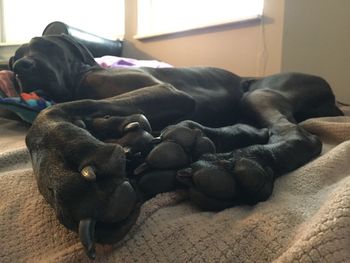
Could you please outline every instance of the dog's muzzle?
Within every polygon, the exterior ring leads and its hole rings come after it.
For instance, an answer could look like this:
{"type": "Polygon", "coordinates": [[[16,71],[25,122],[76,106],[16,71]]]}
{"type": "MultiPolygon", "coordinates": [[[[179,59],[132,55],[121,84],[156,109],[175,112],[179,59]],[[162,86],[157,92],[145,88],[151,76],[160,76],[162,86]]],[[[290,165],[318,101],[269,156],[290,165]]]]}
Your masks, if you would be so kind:
{"type": "Polygon", "coordinates": [[[36,65],[36,63],[34,59],[28,58],[21,58],[14,63],[13,67],[13,71],[17,73],[18,74],[26,74],[31,73],[34,69],[36,65]]]}
{"type": "Polygon", "coordinates": [[[15,86],[17,93],[21,93],[24,92],[24,85],[22,80],[23,76],[27,76],[33,73],[35,69],[36,65],[36,63],[33,59],[27,58],[22,58],[18,60],[13,64],[13,70],[15,74],[15,86]]]}

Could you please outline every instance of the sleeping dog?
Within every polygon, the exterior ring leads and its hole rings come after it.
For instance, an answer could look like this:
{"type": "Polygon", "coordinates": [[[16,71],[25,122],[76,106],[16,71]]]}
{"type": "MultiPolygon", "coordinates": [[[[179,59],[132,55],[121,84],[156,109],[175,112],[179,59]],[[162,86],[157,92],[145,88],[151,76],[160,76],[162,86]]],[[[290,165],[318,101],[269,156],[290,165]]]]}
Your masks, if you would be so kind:
{"type": "Polygon", "coordinates": [[[342,114],[335,104],[335,98],[327,82],[320,77],[296,73],[284,73],[257,79],[245,79],[225,70],[216,68],[133,68],[105,69],[98,66],[88,50],[82,45],[66,35],[35,37],[29,43],[21,46],[10,60],[10,66],[16,75],[19,92],[35,92],[44,97],[59,103],[41,112],[29,131],[26,140],[39,190],[54,210],[60,222],[68,228],[78,232],[82,243],[90,258],[95,258],[95,242],[106,243],[117,242],[128,232],[137,218],[141,203],[158,193],[181,188],[187,189],[192,202],[204,209],[218,210],[239,204],[254,204],[267,199],[271,194],[276,177],[301,166],[320,154],[322,145],[318,138],[301,128],[297,123],[311,117],[334,116],[342,114]]]}

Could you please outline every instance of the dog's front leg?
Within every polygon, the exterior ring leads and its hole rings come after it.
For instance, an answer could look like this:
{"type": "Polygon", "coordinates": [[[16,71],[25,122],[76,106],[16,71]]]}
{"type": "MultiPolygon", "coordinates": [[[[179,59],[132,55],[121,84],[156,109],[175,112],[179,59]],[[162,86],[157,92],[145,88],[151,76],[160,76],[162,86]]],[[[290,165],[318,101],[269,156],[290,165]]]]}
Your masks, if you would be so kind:
{"type": "Polygon", "coordinates": [[[194,104],[192,98],[167,85],[159,85],[152,87],[148,87],[117,97],[101,101],[87,100],[58,104],[40,113],[27,135],[26,142],[31,155],[34,172],[40,192],[54,209],[60,222],[69,228],[79,232],[83,245],[92,258],[94,254],[94,242],[108,243],[115,242],[125,235],[137,218],[139,203],[139,198],[132,185],[127,178],[125,169],[126,163],[125,149],[120,145],[113,143],[108,143],[101,141],[113,136],[117,139],[123,136],[126,130],[130,129],[130,123],[138,122],[145,129],[149,129],[149,124],[138,114],[142,113],[150,119],[151,123],[166,123],[174,119],[180,119],[193,110],[194,104]],[[159,108],[165,109],[160,113],[159,108]]]}

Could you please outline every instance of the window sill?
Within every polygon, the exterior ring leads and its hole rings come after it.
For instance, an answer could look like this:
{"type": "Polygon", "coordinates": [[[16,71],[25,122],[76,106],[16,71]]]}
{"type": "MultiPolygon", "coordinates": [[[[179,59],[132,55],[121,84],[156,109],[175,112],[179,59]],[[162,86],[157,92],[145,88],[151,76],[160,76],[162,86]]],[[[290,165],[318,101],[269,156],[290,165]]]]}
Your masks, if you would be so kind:
{"type": "Polygon", "coordinates": [[[13,42],[0,42],[0,47],[8,47],[19,46],[23,44],[22,42],[17,42],[19,43],[13,42]]]}
{"type": "Polygon", "coordinates": [[[3,70],[9,70],[8,65],[8,61],[1,61],[0,59],[0,71],[3,70]]]}
{"type": "Polygon", "coordinates": [[[22,43],[0,43],[0,63],[2,64],[5,62],[7,64],[9,60],[10,57],[14,55],[14,54],[17,49],[22,43]]]}
{"type": "Polygon", "coordinates": [[[256,15],[248,17],[242,19],[231,21],[212,24],[208,24],[191,28],[177,30],[162,32],[156,32],[148,34],[138,34],[134,36],[134,39],[141,40],[146,40],[165,36],[169,36],[174,35],[180,33],[185,33],[203,29],[212,28],[220,26],[224,26],[231,25],[240,24],[248,22],[257,22],[261,21],[263,17],[260,15],[256,15]]]}

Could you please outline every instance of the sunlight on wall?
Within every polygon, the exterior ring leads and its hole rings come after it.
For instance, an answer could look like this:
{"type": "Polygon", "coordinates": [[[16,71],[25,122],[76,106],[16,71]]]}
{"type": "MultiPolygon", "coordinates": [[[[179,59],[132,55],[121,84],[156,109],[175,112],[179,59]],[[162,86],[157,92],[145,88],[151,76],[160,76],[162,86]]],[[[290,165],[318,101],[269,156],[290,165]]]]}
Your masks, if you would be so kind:
{"type": "Polygon", "coordinates": [[[143,35],[165,33],[191,29],[239,21],[257,17],[262,14],[264,0],[175,0],[138,0],[138,35],[143,35]]]}
{"type": "Polygon", "coordinates": [[[4,22],[4,30],[5,42],[26,42],[34,36],[40,36],[45,28],[50,22],[57,21],[61,21],[69,25],[100,36],[111,39],[115,39],[123,37],[124,31],[124,0],[101,0],[97,1],[89,0],[59,0],[55,1],[43,0],[3,0],[4,22]]]}

